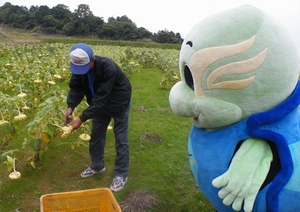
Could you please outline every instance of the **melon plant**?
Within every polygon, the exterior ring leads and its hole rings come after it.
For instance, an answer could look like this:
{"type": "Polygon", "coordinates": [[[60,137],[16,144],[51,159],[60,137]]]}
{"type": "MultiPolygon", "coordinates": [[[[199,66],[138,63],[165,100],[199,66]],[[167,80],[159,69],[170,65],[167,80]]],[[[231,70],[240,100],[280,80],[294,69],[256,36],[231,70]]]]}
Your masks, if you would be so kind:
{"type": "MultiPolygon", "coordinates": [[[[0,59],[0,70],[1,74],[0,79],[1,86],[0,97],[0,128],[9,130],[2,130],[3,134],[1,134],[2,144],[9,147],[10,142],[14,140],[14,134],[18,131],[19,127],[26,128],[27,132],[20,148],[1,152],[0,157],[1,161],[11,165],[10,158],[17,160],[20,152],[30,167],[35,167],[35,161],[44,157],[49,145],[60,145],[65,143],[70,144],[72,149],[76,146],[86,145],[90,135],[89,122],[84,123],[78,131],[82,132],[74,143],[63,142],[66,137],[70,134],[72,126],[63,126],[63,117],[66,107],[66,99],[67,91],[63,90],[59,87],[60,82],[68,82],[71,75],[69,68],[69,50],[73,44],[53,43],[41,43],[37,44],[29,44],[3,45],[1,49],[1,55],[6,55],[0,59]]],[[[160,68],[163,72],[163,76],[159,84],[162,86],[179,81],[178,60],[179,50],[167,50],[154,48],[129,47],[98,45],[92,45],[95,54],[110,58],[117,62],[128,77],[129,77],[141,68],[160,68]]],[[[78,107],[78,112],[74,111],[75,116],[79,116],[81,111],[87,106],[84,103],[78,107]]],[[[19,174],[15,171],[12,177],[18,178],[19,174]]],[[[112,128],[110,124],[108,129],[112,128]]]]}

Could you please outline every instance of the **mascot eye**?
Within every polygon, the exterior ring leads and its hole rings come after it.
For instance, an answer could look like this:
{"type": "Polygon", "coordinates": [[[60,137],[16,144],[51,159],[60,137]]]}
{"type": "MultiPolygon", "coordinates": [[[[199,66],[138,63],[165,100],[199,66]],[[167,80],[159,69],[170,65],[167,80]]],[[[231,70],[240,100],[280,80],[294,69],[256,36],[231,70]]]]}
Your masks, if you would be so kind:
{"type": "Polygon", "coordinates": [[[193,47],[193,43],[190,41],[189,41],[185,44],[188,45],[191,47],[193,47]]]}
{"type": "Polygon", "coordinates": [[[194,83],[192,75],[190,70],[188,66],[185,66],[184,71],[184,75],[186,83],[193,91],[194,89],[194,83]]]}

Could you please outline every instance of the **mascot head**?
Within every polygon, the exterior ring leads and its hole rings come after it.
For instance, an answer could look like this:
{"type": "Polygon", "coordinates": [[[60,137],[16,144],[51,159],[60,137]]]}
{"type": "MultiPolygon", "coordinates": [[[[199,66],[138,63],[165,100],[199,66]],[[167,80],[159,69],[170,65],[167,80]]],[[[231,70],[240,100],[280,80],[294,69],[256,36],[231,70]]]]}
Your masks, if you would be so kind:
{"type": "Polygon", "coordinates": [[[299,60],[295,46],[286,29],[276,20],[255,7],[249,5],[245,5],[209,17],[195,25],[190,31],[183,42],[180,53],[180,59],[179,64],[181,80],[172,87],[169,98],[170,104],[174,113],[183,117],[193,117],[195,127],[210,129],[222,128],[245,119],[254,114],[268,110],[283,102],[291,95],[297,84],[299,75],[299,60]]]}

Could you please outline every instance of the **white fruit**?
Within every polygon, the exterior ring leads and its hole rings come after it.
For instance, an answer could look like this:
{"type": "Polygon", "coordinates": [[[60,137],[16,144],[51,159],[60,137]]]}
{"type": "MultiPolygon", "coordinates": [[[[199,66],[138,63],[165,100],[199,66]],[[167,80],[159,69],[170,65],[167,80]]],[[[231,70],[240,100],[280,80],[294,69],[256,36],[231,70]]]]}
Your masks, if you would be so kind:
{"type": "Polygon", "coordinates": [[[90,135],[89,135],[85,133],[82,134],[78,137],[83,141],[89,141],[91,139],[90,135]]]}

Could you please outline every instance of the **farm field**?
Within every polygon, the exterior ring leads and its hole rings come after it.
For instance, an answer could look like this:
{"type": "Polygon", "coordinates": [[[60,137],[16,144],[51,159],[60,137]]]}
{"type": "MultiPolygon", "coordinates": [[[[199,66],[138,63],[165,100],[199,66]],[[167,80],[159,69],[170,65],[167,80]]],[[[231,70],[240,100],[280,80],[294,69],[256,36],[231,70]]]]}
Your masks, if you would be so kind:
{"type": "MultiPolygon", "coordinates": [[[[49,193],[80,190],[85,189],[109,187],[113,177],[113,166],[115,154],[114,141],[112,130],[108,130],[105,153],[106,173],[86,179],[81,179],[80,174],[89,164],[88,143],[79,139],[79,135],[90,131],[90,122],[88,121],[74,133],[62,137],[61,126],[63,122],[63,115],[66,108],[65,100],[68,90],[68,82],[70,77],[68,52],[73,43],[55,43],[23,42],[12,44],[0,44],[0,81],[1,85],[0,96],[0,121],[1,153],[0,180],[2,184],[0,194],[0,211],[21,211],[28,212],[39,211],[40,204],[39,199],[41,195],[49,193]],[[14,161],[16,171],[22,175],[18,180],[10,180],[9,175],[13,169],[14,161]]],[[[195,182],[189,167],[187,148],[187,138],[193,121],[175,116],[169,106],[168,98],[170,87],[179,80],[178,61],[179,50],[169,49],[103,45],[91,44],[96,54],[111,58],[117,62],[130,80],[133,88],[129,130],[130,149],[131,153],[128,185],[119,193],[114,194],[123,211],[130,211],[129,205],[133,203],[132,195],[139,194],[139,203],[133,211],[175,211],[206,212],[215,211],[200,191],[195,182]]],[[[86,105],[82,103],[74,112],[77,117],[86,105]]]]}

